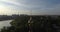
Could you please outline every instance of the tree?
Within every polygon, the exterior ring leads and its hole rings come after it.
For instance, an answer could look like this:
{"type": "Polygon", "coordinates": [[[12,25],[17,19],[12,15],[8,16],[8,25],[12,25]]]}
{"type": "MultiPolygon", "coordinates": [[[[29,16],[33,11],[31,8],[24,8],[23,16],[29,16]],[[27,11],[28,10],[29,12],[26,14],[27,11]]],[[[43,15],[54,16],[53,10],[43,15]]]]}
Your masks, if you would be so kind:
{"type": "MultiPolygon", "coordinates": [[[[56,26],[58,25],[59,27],[60,23],[60,17],[59,17],[55,19],[50,16],[45,17],[47,16],[31,16],[32,18],[31,22],[34,22],[30,24],[30,26],[32,30],[32,32],[57,32],[57,28],[53,26],[55,25],[52,24],[56,24],[56,26]]],[[[20,16],[15,19],[10,23],[11,25],[11,27],[6,27],[8,28],[4,27],[2,30],[1,28],[1,32],[28,32],[29,31],[28,22],[29,18],[30,20],[30,16],[24,15],[25,16],[22,15],[20,16]]]]}
{"type": "Polygon", "coordinates": [[[2,30],[1,28],[1,32],[6,32],[4,31],[9,32],[7,31],[12,32],[28,32],[28,22],[29,16],[23,16],[25,15],[21,16],[20,16],[15,19],[10,23],[11,25],[11,27],[7,27],[5,30],[5,26],[2,30]]]}

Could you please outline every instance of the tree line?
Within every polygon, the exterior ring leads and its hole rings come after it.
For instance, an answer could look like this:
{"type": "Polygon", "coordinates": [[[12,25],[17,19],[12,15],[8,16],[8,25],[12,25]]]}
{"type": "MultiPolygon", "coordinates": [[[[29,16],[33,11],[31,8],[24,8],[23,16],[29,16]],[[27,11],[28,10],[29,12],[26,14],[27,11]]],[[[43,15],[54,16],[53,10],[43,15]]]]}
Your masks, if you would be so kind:
{"type": "Polygon", "coordinates": [[[3,27],[1,30],[1,32],[29,32],[30,28],[31,28],[32,31],[30,32],[59,32],[60,26],[60,16],[57,16],[57,18],[54,18],[50,16],[27,16],[23,15],[24,16],[20,16],[15,19],[11,22],[10,21],[11,26],[9,27],[3,27]],[[32,17],[32,22],[34,22],[30,24],[31,26],[29,28],[28,21],[30,18],[31,17],[32,17]]]}

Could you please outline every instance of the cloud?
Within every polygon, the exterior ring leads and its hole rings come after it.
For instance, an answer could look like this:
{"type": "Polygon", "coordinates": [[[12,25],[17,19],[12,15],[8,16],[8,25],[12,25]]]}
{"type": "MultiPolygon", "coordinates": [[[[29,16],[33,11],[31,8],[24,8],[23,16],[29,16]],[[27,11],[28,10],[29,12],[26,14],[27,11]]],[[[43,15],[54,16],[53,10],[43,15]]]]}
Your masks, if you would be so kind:
{"type": "Polygon", "coordinates": [[[0,0],[0,2],[5,3],[13,4],[18,6],[23,5],[14,1],[10,1],[6,0],[7,1],[0,0]]]}
{"type": "MultiPolygon", "coordinates": [[[[60,16],[60,1],[59,3],[60,0],[0,0],[0,5],[3,5],[5,8],[5,6],[9,9],[6,9],[10,11],[8,11],[10,15],[11,14],[15,14],[14,13],[18,14],[19,11],[19,14],[29,14],[31,13],[31,9],[32,10],[32,14],[37,15],[46,14],[50,14],[48,15],[54,14],[58,15],[59,14],[60,16]],[[10,13],[11,12],[13,13],[10,13]],[[23,12],[24,13],[22,13],[22,12],[23,12]]],[[[7,11],[5,11],[7,13],[8,15],[7,11]]]]}

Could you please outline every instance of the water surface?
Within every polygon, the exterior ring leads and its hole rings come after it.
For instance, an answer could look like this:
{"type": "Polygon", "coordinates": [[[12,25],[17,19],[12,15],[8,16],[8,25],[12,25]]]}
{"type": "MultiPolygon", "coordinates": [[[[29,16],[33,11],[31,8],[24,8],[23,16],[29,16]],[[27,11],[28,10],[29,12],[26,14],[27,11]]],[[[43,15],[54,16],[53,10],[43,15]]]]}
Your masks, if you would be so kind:
{"type": "Polygon", "coordinates": [[[12,20],[8,20],[4,21],[0,21],[0,29],[4,27],[5,26],[11,26],[10,23],[12,20]]]}

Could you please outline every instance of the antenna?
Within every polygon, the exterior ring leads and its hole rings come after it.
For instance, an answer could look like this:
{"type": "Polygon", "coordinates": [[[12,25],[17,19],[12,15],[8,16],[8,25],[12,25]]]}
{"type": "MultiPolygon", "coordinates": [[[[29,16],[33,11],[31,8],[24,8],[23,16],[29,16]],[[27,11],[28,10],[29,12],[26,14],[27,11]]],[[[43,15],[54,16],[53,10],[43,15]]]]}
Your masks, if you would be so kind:
{"type": "Polygon", "coordinates": [[[29,10],[29,15],[32,15],[32,10],[29,10]]]}

